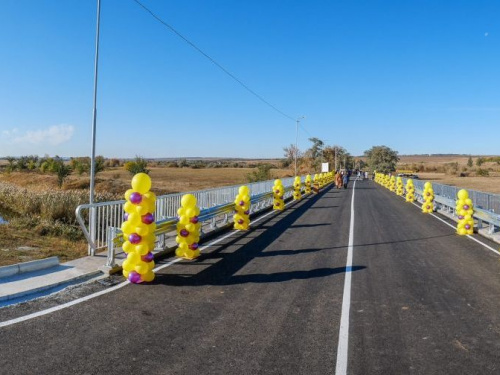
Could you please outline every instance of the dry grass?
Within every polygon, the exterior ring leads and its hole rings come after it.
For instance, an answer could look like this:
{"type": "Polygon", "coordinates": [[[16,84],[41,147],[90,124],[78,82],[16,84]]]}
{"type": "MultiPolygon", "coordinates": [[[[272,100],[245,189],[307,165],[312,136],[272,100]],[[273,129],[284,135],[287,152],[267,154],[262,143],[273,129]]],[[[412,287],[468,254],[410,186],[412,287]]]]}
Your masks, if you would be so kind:
{"type": "Polygon", "coordinates": [[[33,260],[46,258],[52,256],[59,256],[60,261],[63,262],[82,257],[87,254],[87,245],[85,241],[72,241],[56,236],[42,236],[30,229],[16,227],[15,229],[10,225],[0,225],[0,266],[8,265],[33,260]]]}
{"type": "Polygon", "coordinates": [[[442,184],[450,185],[468,189],[497,194],[500,194],[500,174],[488,177],[460,177],[447,175],[443,173],[419,173],[419,179],[427,181],[433,181],[442,184]]]}

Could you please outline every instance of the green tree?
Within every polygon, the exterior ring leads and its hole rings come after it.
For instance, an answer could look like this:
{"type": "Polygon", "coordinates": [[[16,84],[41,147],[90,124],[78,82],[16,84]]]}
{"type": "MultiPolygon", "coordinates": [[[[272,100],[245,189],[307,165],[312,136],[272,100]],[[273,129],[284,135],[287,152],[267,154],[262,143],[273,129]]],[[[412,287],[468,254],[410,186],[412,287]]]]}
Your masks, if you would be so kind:
{"type": "Polygon", "coordinates": [[[125,163],[124,168],[133,175],[137,174],[138,173],[144,173],[149,174],[150,170],[148,169],[147,168],[147,161],[143,158],[139,156],[136,156],[134,161],[130,161],[125,163]]]}
{"type": "Polygon", "coordinates": [[[484,163],[485,159],[481,157],[478,157],[476,160],[476,164],[477,166],[481,166],[484,163]]]}
{"type": "Polygon", "coordinates": [[[470,167],[474,166],[473,165],[473,160],[471,156],[470,155],[467,162],[467,166],[470,167]]]}
{"type": "Polygon", "coordinates": [[[252,172],[252,173],[247,174],[247,178],[248,182],[255,182],[264,181],[272,179],[271,171],[272,165],[270,164],[260,164],[257,166],[257,170],[252,172]]]}
{"type": "Polygon", "coordinates": [[[367,163],[372,171],[375,171],[385,173],[394,172],[396,169],[396,165],[399,160],[398,152],[393,150],[386,146],[373,146],[372,148],[364,152],[367,159],[367,163]]]}

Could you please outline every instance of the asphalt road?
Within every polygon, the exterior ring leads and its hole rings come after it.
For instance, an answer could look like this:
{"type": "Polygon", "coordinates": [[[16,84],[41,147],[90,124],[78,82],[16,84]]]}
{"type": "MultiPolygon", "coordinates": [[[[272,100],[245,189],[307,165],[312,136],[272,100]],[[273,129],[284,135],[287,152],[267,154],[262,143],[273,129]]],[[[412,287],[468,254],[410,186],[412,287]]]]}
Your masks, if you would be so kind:
{"type": "MultiPolygon", "coordinates": [[[[239,232],[208,248],[197,261],[177,263],[159,271],[154,282],[148,285],[131,285],[63,310],[0,329],[0,374],[334,374],[343,294],[353,187],[347,190],[328,189],[316,196],[310,196],[280,213],[271,215],[255,224],[249,232],[239,232]]],[[[370,181],[356,182],[355,197],[355,216],[348,363],[348,374],[500,374],[500,257],[467,238],[455,236],[452,229],[370,181]]]]}

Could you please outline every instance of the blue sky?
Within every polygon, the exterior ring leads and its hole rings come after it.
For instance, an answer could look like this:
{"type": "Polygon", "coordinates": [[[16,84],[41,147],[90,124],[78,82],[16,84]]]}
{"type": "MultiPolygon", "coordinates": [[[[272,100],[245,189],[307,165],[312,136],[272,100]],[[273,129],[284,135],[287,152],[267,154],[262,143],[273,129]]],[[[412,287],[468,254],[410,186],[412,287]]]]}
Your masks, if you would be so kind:
{"type": "MultiPolygon", "coordinates": [[[[386,145],[404,154],[439,153],[500,154],[500,1],[347,1],[228,1],[175,1],[141,0],[141,2],[274,106],[292,118],[305,115],[299,134],[299,148],[303,150],[311,145],[306,139],[313,136],[344,147],[353,155],[359,155],[374,145],[386,145]]],[[[283,147],[295,142],[295,122],[265,105],[173,33],[159,23],[132,0],[102,0],[96,153],[109,157],[177,157],[196,156],[257,158],[262,157],[282,157],[283,147]]],[[[0,156],[38,154],[69,156],[90,156],[96,0],[0,0],[0,156]]]]}

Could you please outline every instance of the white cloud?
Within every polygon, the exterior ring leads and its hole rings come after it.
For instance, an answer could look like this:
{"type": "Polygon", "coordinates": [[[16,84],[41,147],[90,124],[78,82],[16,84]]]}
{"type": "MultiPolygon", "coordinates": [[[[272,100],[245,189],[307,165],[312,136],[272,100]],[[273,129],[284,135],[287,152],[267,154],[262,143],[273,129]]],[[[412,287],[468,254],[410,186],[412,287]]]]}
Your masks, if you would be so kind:
{"type": "MultiPolygon", "coordinates": [[[[74,127],[71,125],[55,125],[45,129],[38,130],[32,131],[27,131],[24,135],[20,136],[15,136],[12,140],[16,143],[42,144],[58,145],[70,140],[73,135],[74,131],[74,127]]],[[[12,133],[9,135],[13,135],[12,133]]]]}

